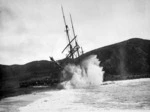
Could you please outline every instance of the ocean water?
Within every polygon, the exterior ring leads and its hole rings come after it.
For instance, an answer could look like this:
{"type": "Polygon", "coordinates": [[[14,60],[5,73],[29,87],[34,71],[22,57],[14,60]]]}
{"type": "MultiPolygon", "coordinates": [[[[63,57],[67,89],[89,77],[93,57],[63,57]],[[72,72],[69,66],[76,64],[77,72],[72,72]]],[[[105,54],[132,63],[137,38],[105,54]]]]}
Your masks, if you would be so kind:
{"type": "Polygon", "coordinates": [[[30,104],[24,107],[20,107],[19,110],[21,112],[86,112],[113,111],[117,112],[124,111],[142,111],[140,112],[146,111],[150,111],[150,79],[137,79],[133,80],[120,81],[110,82],[105,82],[104,84],[97,86],[89,86],[88,88],[68,89],[67,89],[56,91],[45,92],[45,97],[41,98],[30,104]]]}
{"type": "Polygon", "coordinates": [[[109,82],[103,82],[103,77],[104,71],[102,71],[102,67],[99,67],[100,62],[97,58],[96,55],[91,55],[93,56],[90,56],[84,60],[78,65],[69,64],[65,66],[64,70],[62,71],[64,80],[69,78],[67,77],[71,77],[72,78],[60,84],[61,87],[64,87],[64,89],[56,91],[52,91],[40,93],[33,93],[29,95],[25,95],[4,99],[4,100],[0,102],[0,112],[18,112],[16,111],[23,112],[98,112],[100,111],[105,112],[109,111],[114,112],[127,111],[139,111],[141,112],[146,111],[150,112],[150,79],[139,79],[119,81],[109,82]]]}

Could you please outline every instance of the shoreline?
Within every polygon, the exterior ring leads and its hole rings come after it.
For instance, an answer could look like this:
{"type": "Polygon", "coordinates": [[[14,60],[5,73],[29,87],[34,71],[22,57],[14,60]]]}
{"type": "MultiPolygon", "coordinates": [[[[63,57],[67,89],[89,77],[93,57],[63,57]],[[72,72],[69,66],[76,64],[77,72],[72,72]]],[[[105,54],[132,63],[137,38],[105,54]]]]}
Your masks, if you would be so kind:
{"type": "MultiPolygon", "coordinates": [[[[72,89],[68,90],[59,90],[61,91],[54,90],[35,92],[34,92],[30,94],[21,95],[12,97],[5,98],[0,101],[0,112],[26,112],[25,110],[31,109],[37,107],[35,108],[39,108],[39,110],[43,108],[44,109],[50,109],[50,110],[57,105],[61,106],[56,108],[61,108],[62,106],[71,105],[68,103],[73,102],[77,100],[76,98],[78,98],[73,96],[75,95],[76,97],[76,90],[74,89],[72,89]],[[60,102],[61,99],[61,103],[56,101],[58,101],[58,97],[60,102]],[[71,97],[71,99],[68,98],[71,97]],[[52,107],[49,106],[51,105],[52,107]],[[53,94],[54,93],[56,94],[53,94]],[[68,99],[65,99],[66,98],[68,99]]],[[[132,86],[136,85],[136,84],[138,81],[144,83],[148,81],[149,82],[150,82],[150,78],[143,78],[139,79],[131,80],[117,81],[109,82],[109,80],[106,84],[102,85],[102,88],[109,87],[107,88],[111,88],[108,86],[111,86],[115,84],[115,88],[116,86],[125,87],[126,87],[126,85],[132,86]]],[[[142,111],[140,110],[135,110],[129,109],[129,111],[142,111]]],[[[102,111],[112,111],[110,110],[105,109],[103,110],[102,108],[102,111]]],[[[127,111],[125,110],[120,110],[118,109],[114,111],[127,111]]],[[[82,105],[78,105],[78,103],[76,106],[82,107],[82,105]]],[[[147,112],[147,109],[146,109],[141,110],[147,112]]],[[[99,112],[101,110],[100,108],[99,112]]],[[[84,104],[83,107],[84,109],[84,104]]],[[[113,107],[112,110],[113,112],[113,107]]],[[[92,107],[91,109],[93,109],[92,107]]],[[[77,90],[78,92],[78,89],[77,90]]]]}
{"type": "Polygon", "coordinates": [[[20,112],[19,108],[24,107],[30,104],[35,102],[37,100],[48,96],[46,94],[45,92],[34,92],[30,94],[21,95],[10,97],[5,98],[0,101],[0,112],[20,112]]]}
{"type": "MultiPolygon", "coordinates": [[[[131,105],[131,107],[125,109],[123,108],[117,108],[114,106],[115,107],[106,108],[102,107],[98,108],[95,108],[92,106],[87,105],[82,102],[81,104],[79,100],[80,96],[81,93],[82,95],[82,92],[78,93],[80,91],[86,91],[83,89],[66,89],[68,90],[64,90],[56,92],[55,90],[54,94],[52,90],[52,92],[45,92],[45,96],[26,106],[22,107],[19,108],[20,112],[27,112],[25,111],[31,112],[35,112],[33,111],[40,112],[42,111],[47,112],[51,112],[49,111],[56,112],[71,112],[69,111],[76,112],[76,111],[83,112],[91,111],[96,112],[100,111],[109,112],[120,112],[118,111],[125,112],[131,111],[134,112],[149,112],[149,108],[146,107],[142,108],[135,108],[138,103],[134,102],[130,102],[130,99],[128,103],[126,102],[125,102],[120,105],[124,105],[126,107],[127,105],[131,105]],[[75,103],[75,102],[79,102],[79,103],[75,103]],[[127,104],[130,103],[132,104],[127,104]]],[[[133,86],[137,84],[137,82],[143,83],[148,82],[149,84],[150,80],[150,77],[149,79],[145,79],[141,78],[143,79],[128,80],[120,81],[108,82],[108,85],[102,85],[102,89],[103,93],[99,94],[105,97],[107,97],[107,95],[108,94],[104,94],[104,88],[111,89],[111,85],[112,86],[115,88],[116,88],[126,91],[126,89],[124,90],[123,87],[127,88],[127,85],[132,86],[133,86]]],[[[107,103],[107,98],[101,103],[101,105],[107,104],[114,105],[118,103],[116,101],[116,103],[109,101],[107,103]],[[106,103],[105,101],[106,99],[106,103]]],[[[108,97],[111,98],[111,96],[108,97]]],[[[111,92],[114,90],[110,91],[111,92]]],[[[114,91],[113,93],[115,94],[114,91]]],[[[128,89],[130,89],[129,87],[128,89]]]]}

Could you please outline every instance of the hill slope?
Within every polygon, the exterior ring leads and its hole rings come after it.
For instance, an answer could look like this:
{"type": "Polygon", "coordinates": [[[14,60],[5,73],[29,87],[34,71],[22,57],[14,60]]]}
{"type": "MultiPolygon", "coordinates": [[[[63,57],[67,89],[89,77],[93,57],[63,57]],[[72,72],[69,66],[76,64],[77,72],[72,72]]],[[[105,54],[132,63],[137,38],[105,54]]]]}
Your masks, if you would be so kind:
{"type": "MultiPolygon", "coordinates": [[[[121,80],[126,79],[139,78],[150,77],[150,40],[145,40],[136,38],[128,40],[108,46],[93,50],[84,54],[78,58],[73,61],[74,60],[67,59],[59,60],[60,64],[63,66],[70,62],[78,64],[88,56],[93,54],[97,55],[97,58],[101,61],[100,66],[103,66],[103,70],[105,71],[104,78],[105,82],[107,80],[121,80]]],[[[62,71],[53,62],[47,61],[33,61],[35,62],[31,62],[24,65],[13,65],[9,66],[5,65],[0,65],[0,96],[4,96],[4,95],[17,93],[18,91],[22,91],[21,87],[27,87],[31,85],[48,85],[52,86],[56,83],[59,83],[61,79],[60,72],[62,71]]]]}
{"type": "Polygon", "coordinates": [[[77,59],[77,62],[81,61],[83,59],[88,56],[92,54],[96,54],[98,59],[101,61],[100,67],[101,66],[103,66],[103,70],[105,71],[104,79],[107,80],[118,80],[135,78],[146,77],[150,77],[150,40],[138,39],[139,38],[135,38],[115,44],[101,48],[96,49],[87,53],[86,53],[77,59]]]}

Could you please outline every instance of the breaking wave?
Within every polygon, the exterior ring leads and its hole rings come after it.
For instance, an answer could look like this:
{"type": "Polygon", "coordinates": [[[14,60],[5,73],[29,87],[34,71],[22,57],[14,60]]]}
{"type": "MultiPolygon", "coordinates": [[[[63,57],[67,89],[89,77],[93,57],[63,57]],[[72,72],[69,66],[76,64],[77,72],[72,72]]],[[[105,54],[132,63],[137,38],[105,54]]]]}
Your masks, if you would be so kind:
{"type": "Polygon", "coordinates": [[[85,88],[91,86],[97,86],[103,83],[103,76],[104,72],[102,71],[102,67],[99,66],[100,62],[97,58],[97,56],[96,55],[92,55],[90,56],[84,60],[78,65],[70,64],[66,65],[63,71],[62,72],[64,78],[67,79],[68,77],[68,81],[66,81],[60,84],[65,88],[67,89],[74,88],[85,88]]]}

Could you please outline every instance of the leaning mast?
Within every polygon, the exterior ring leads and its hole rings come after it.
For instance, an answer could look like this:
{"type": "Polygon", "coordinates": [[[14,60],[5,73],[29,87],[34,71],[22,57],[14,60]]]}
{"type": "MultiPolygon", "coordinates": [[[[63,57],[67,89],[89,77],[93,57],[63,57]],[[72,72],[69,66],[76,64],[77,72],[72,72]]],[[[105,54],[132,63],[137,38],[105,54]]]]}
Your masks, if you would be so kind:
{"type": "Polygon", "coordinates": [[[77,42],[77,38],[76,40],[77,35],[75,33],[74,27],[71,14],[70,15],[70,19],[72,27],[73,34],[75,39],[75,45],[77,46],[75,46],[77,50],[78,58],[80,54],[79,55],[79,50],[78,49],[80,48],[77,42]]]}
{"type": "Polygon", "coordinates": [[[63,16],[65,27],[65,31],[69,42],[70,50],[71,51],[69,51],[72,58],[73,59],[74,59],[73,50],[72,52],[73,48],[74,47],[72,47],[70,38],[69,33],[68,25],[66,23],[66,19],[65,19],[63,7],[61,6],[63,16]]]}
{"type": "Polygon", "coordinates": [[[70,50],[67,56],[67,57],[71,57],[73,60],[76,56],[76,54],[79,58],[80,54],[84,54],[83,53],[82,47],[80,47],[78,43],[76,37],[77,39],[77,35],[75,33],[74,27],[71,15],[70,13],[70,18],[73,34],[73,39],[70,39],[69,30],[69,28],[66,22],[66,21],[65,17],[64,12],[62,5],[61,8],[63,16],[65,27],[65,31],[69,42],[63,50],[62,53],[69,47],[70,49],[68,50],[70,50]],[[76,43],[72,45],[73,42],[74,42],[76,43]],[[80,52],[80,50],[82,50],[81,53],[80,52]]]}

